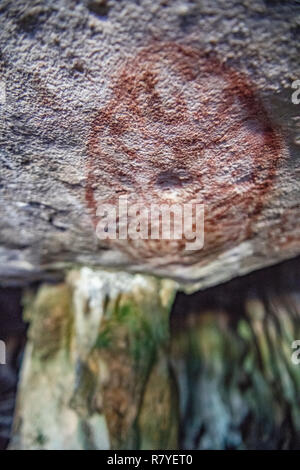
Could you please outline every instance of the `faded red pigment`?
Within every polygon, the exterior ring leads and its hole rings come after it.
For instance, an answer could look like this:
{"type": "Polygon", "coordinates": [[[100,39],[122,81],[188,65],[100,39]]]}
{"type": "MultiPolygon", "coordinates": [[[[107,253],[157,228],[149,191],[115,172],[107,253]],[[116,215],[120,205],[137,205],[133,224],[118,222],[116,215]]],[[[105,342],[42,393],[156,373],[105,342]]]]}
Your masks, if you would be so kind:
{"type": "Polygon", "coordinates": [[[165,240],[125,241],[106,241],[109,246],[115,245],[137,258],[157,257],[163,259],[171,255],[173,262],[192,263],[210,254],[215,254],[240,243],[253,235],[253,227],[269,196],[283,151],[283,142],[279,131],[275,128],[249,80],[241,73],[223,64],[217,58],[190,47],[173,43],[157,43],[143,49],[133,58],[125,62],[112,76],[112,99],[93,119],[88,142],[86,200],[94,225],[98,222],[96,214],[99,201],[117,204],[117,198],[124,193],[133,202],[142,202],[147,207],[152,203],[186,203],[198,197],[205,205],[205,247],[198,253],[185,251],[185,240],[169,241],[165,240]],[[105,197],[102,188],[108,188],[105,197]]]}

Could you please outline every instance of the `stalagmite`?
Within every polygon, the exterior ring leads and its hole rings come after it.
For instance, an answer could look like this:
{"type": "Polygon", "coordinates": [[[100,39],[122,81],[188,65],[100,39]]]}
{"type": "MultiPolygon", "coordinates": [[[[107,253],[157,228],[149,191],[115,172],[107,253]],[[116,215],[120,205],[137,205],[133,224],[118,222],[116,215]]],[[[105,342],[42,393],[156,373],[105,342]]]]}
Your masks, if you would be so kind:
{"type": "Polygon", "coordinates": [[[110,448],[125,449],[135,448],[140,445],[144,448],[176,448],[178,444],[178,417],[176,411],[176,399],[168,356],[169,340],[169,315],[177,285],[172,281],[156,279],[150,276],[134,275],[120,272],[115,273],[102,270],[94,271],[88,268],[69,273],[66,283],[41,287],[36,296],[27,300],[25,315],[30,324],[18,400],[15,436],[11,447],[30,449],[106,449],[110,448]]]}

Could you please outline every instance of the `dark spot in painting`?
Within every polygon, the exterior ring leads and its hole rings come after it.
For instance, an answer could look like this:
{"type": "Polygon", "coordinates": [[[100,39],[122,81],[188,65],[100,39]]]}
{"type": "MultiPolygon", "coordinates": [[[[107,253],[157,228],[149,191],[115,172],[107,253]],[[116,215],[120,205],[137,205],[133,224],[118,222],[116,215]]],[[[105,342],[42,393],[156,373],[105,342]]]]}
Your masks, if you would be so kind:
{"type": "Polygon", "coordinates": [[[107,18],[109,11],[109,6],[106,0],[90,0],[88,3],[88,8],[90,12],[94,14],[98,17],[102,19],[107,19],[107,18]]]}
{"type": "MultiPolygon", "coordinates": [[[[168,198],[185,205],[196,197],[205,205],[205,245],[202,251],[189,256],[188,263],[195,262],[210,253],[215,254],[235,246],[252,236],[252,228],[270,193],[284,151],[281,134],[272,122],[257,95],[254,87],[246,76],[205,51],[171,42],[156,42],[142,50],[112,73],[112,98],[95,116],[92,122],[88,142],[86,201],[94,224],[97,225],[97,205],[103,194],[103,187],[110,194],[108,202],[115,204],[120,193],[127,195],[131,202],[140,201],[146,208],[153,203],[168,203],[168,198]]],[[[160,240],[155,244],[145,241],[141,246],[127,240],[121,248],[139,257],[168,255],[170,250],[177,255],[180,262],[184,262],[184,240],[179,240],[176,247],[160,240]]]]}

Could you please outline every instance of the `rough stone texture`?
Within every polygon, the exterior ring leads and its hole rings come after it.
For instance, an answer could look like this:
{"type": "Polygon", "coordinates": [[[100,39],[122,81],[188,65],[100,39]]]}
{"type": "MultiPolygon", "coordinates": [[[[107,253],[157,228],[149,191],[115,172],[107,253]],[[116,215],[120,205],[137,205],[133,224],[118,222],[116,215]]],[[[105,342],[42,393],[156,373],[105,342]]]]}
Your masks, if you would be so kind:
{"type": "Polygon", "coordinates": [[[20,283],[36,278],[45,278],[75,265],[103,265],[155,273],[194,283],[193,289],[218,283],[235,276],[298,254],[300,250],[299,235],[299,106],[291,103],[292,81],[299,78],[299,4],[295,1],[167,1],[58,1],[4,1],[0,5],[1,122],[0,247],[0,277],[3,283],[20,283]],[[107,199],[125,191],[139,196],[140,187],[145,189],[146,201],[172,199],[184,202],[197,192],[202,176],[204,188],[200,191],[207,209],[206,244],[203,251],[185,258],[177,247],[154,246],[155,257],[146,245],[139,249],[99,242],[95,234],[90,194],[91,188],[107,199]],[[191,124],[191,112],[199,100],[198,123],[191,124]],[[132,104],[139,103],[142,120],[138,121],[133,115],[132,104]],[[91,178],[89,163],[92,158],[96,164],[91,178]],[[189,121],[185,123],[184,103],[189,110],[189,121]],[[97,159],[101,157],[105,146],[105,156],[97,168],[97,159]],[[131,86],[134,101],[127,102],[131,86]],[[167,137],[174,140],[162,143],[158,138],[167,137]],[[180,160],[180,153],[186,157],[185,167],[180,160]],[[131,166],[126,165],[128,154],[133,160],[131,166]],[[168,47],[177,53],[172,60],[168,47]],[[144,74],[150,68],[150,78],[144,74]],[[200,115],[203,109],[208,119],[200,115]],[[173,69],[182,66],[181,72],[173,69]]]}

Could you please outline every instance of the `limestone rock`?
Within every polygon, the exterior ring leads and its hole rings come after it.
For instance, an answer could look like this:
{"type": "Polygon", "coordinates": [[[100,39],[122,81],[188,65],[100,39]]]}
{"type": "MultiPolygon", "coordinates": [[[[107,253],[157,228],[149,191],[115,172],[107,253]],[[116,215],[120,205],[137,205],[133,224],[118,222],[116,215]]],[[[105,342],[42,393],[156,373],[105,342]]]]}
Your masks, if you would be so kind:
{"type": "Polygon", "coordinates": [[[28,294],[25,311],[25,318],[30,324],[18,395],[14,435],[10,448],[27,449],[110,449],[159,448],[178,448],[178,423],[173,382],[170,373],[167,352],[169,341],[169,314],[177,285],[171,280],[158,280],[153,277],[124,273],[114,273],[84,268],[80,271],[72,271],[69,275],[67,282],[56,285],[43,285],[35,297],[28,294]]]}
{"type": "Polygon", "coordinates": [[[76,1],[71,5],[65,0],[46,2],[18,0],[14,2],[2,1],[0,8],[0,86],[1,183],[0,188],[0,278],[3,283],[25,283],[30,280],[60,276],[63,270],[79,265],[115,267],[167,276],[189,284],[189,289],[202,288],[296,255],[300,253],[299,230],[299,105],[292,103],[293,81],[299,78],[299,53],[298,49],[299,7],[296,2],[237,1],[224,2],[220,0],[170,1],[76,1]],[[116,202],[118,195],[128,195],[130,203],[138,201],[145,207],[154,202],[185,204],[199,196],[204,205],[205,240],[203,250],[186,252],[181,242],[132,241],[104,241],[96,238],[97,202],[116,202]]]}

